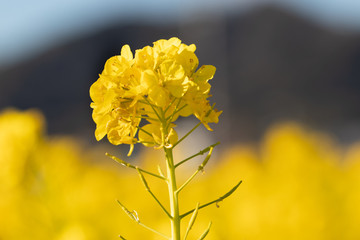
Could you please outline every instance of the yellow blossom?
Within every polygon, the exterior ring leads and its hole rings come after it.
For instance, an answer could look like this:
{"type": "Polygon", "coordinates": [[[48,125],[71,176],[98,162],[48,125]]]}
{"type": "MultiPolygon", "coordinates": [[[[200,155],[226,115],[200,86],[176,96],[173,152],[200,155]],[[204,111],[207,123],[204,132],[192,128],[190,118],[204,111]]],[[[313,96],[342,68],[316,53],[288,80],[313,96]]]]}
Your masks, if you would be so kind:
{"type": "Polygon", "coordinates": [[[177,135],[173,127],[168,127],[180,116],[188,116],[193,115],[199,119],[207,129],[211,130],[207,123],[217,123],[220,112],[212,109],[208,100],[211,85],[207,82],[215,75],[215,67],[210,65],[201,66],[196,72],[199,62],[195,52],[196,48],[194,44],[188,45],[181,43],[180,39],[175,37],[168,40],[162,39],[155,42],[153,47],[147,46],[142,49],[136,50],[134,57],[128,45],[123,46],[120,55],[111,57],[106,63],[103,70],[98,79],[90,88],[90,96],[93,102],[89,105],[93,108],[93,118],[97,126],[95,133],[96,139],[101,140],[106,134],[111,144],[128,144],[132,145],[137,142],[136,135],[139,129],[146,130],[139,132],[141,142],[152,142],[144,145],[164,145],[164,137],[173,136],[168,144],[172,144],[177,135]],[[142,119],[147,120],[150,124],[140,128],[139,126],[142,119]],[[148,136],[144,136],[145,132],[149,132],[148,136]],[[160,136],[159,131],[165,131],[160,136]]]}

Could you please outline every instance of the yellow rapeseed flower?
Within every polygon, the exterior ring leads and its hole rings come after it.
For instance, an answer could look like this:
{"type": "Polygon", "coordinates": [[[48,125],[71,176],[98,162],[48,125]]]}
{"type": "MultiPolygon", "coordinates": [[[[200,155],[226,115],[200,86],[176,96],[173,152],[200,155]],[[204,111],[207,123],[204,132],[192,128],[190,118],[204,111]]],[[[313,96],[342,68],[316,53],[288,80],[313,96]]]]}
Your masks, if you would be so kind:
{"type": "Polygon", "coordinates": [[[161,39],[155,42],[153,47],[147,46],[136,51],[134,57],[128,45],[122,46],[121,55],[112,57],[106,62],[104,69],[97,81],[90,87],[90,96],[93,102],[89,105],[93,108],[93,119],[96,124],[95,136],[97,140],[101,140],[106,134],[111,143],[115,145],[122,144],[133,144],[140,142],[147,146],[163,146],[175,143],[177,136],[172,123],[180,116],[188,116],[193,115],[199,119],[207,129],[211,130],[207,123],[217,123],[220,112],[211,107],[208,100],[210,96],[210,85],[208,81],[213,78],[216,68],[210,65],[201,66],[196,72],[199,62],[195,52],[196,48],[194,44],[190,45],[183,44],[180,39],[174,37],[168,40],[161,39]],[[140,127],[141,118],[147,120],[150,124],[140,127]],[[140,141],[135,137],[139,129],[140,141]]]}

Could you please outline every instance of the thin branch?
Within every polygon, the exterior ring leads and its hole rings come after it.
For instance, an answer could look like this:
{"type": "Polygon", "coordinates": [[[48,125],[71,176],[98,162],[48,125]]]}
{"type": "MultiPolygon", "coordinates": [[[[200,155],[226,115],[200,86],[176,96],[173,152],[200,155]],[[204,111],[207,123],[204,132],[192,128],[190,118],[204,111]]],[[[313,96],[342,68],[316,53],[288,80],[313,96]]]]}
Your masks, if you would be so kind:
{"type": "Polygon", "coordinates": [[[187,237],[189,233],[195,222],[197,216],[199,205],[199,203],[197,203],[196,207],[189,221],[189,222],[184,238],[184,240],[186,240],[187,237]]]}
{"type": "MultiPolygon", "coordinates": [[[[164,111],[164,115],[167,111],[172,105],[176,100],[178,98],[174,98],[172,101],[167,107],[164,111]]],[[[179,100],[179,102],[180,102],[180,101],[179,100]]]]}
{"type": "Polygon", "coordinates": [[[211,147],[214,147],[220,144],[220,142],[216,142],[218,143],[213,144],[197,153],[198,154],[195,154],[183,160],[175,165],[175,169],[176,168],[186,162],[197,156],[202,155],[210,150],[211,147]]]}
{"type": "Polygon", "coordinates": [[[171,238],[167,236],[166,235],[159,232],[151,228],[140,222],[138,224],[143,227],[153,232],[154,233],[155,233],[160,236],[169,240],[171,240],[171,238]]]}
{"type": "Polygon", "coordinates": [[[123,160],[119,158],[108,153],[105,153],[105,155],[111,158],[122,165],[126,167],[132,168],[133,169],[137,169],[137,168],[142,172],[150,175],[161,179],[164,180],[168,180],[164,177],[156,174],[142,169],[127,162],[126,162],[123,160]]]}
{"type": "MultiPolygon", "coordinates": [[[[181,98],[179,98],[179,100],[175,108],[173,113],[168,117],[164,120],[167,121],[168,121],[165,127],[165,130],[168,131],[168,129],[172,122],[172,120],[174,116],[177,112],[179,106],[181,102],[181,98]]],[[[169,109],[167,108],[164,112],[164,116],[165,118],[166,111],[169,109]]]]}
{"type": "MultiPolygon", "coordinates": [[[[154,113],[152,111],[148,111],[141,109],[137,111],[142,115],[149,115],[150,113],[150,115],[154,113]]],[[[144,104],[149,105],[147,102],[143,101],[138,101],[144,104]]]]}
{"type": "Polygon", "coordinates": [[[210,222],[208,227],[202,235],[200,236],[199,240],[201,240],[205,239],[205,238],[209,232],[210,230],[210,228],[212,224],[212,222],[210,222]]]}
{"type": "MultiPolygon", "coordinates": [[[[199,209],[201,209],[215,203],[217,203],[224,200],[226,198],[230,196],[239,186],[242,182],[241,180],[239,183],[234,186],[231,190],[222,196],[217,199],[207,203],[199,206],[199,209]]],[[[196,210],[194,209],[191,210],[185,213],[180,216],[181,219],[190,214],[194,211],[196,210]]]]}
{"type": "Polygon", "coordinates": [[[153,135],[147,131],[142,128],[138,126],[136,127],[140,130],[138,131],[142,131],[148,135],[152,137],[153,137],[153,135]]]}
{"type": "Polygon", "coordinates": [[[152,106],[154,105],[150,103],[146,97],[144,97],[145,100],[148,105],[150,105],[154,112],[160,121],[162,119],[158,113],[155,109],[156,106],[152,106]]]}
{"type": "Polygon", "coordinates": [[[131,219],[137,223],[141,226],[165,238],[170,240],[171,239],[167,236],[161,233],[156,230],[151,228],[140,222],[137,212],[135,210],[133,211],[129,211],[118,199],[117,201],[122,209],[130,218],[131,219]]]}
{"type": "MultiPolygon", "coordinates": [[[[165,119],[168,120],[170,119],[170,123],[171,121],[171,120],[176,113],[177,113],[178,109],[179,106],[181,102],[181,98],[179,98],[179,100],[176,106],[175,107],[174,111],[173,112],[170,116],[165,119]]],[[[169,105],[169,107],[164,111],[164,115],[165,114],[167,110],[168,110],[171,105],[169,105]]]]}
{"type": "MultiPolygon", "coordinates": [[[[173,114],[174,115],[181,111],[183,109],[187,106],[189,105],[186,104],[184,105],[180,108],[174,111],[173,114]]],[[[169,120],[171,116],[170,116],[165,119],[168,120],[169,120]]],[[[179,102],[180,104],[180,101],[179,102]]]]}
{"type": "Polygon", "coordinates": [[[203,171],[204,168],[211,156],[213,149],[213,147],[210,147],[210,149],[208,155],[207,155],[202,163],[198,168],[187,180],[181,187],[177,189],[175,193],[178,194],[186,185],[190,183],[193,178],[199,173],[197,172],[203,171]]]}
{"type": "Polygon", "coordinates": [[[130,219],[134,221],[139,223],[140,222],[136,211],[129,211],[118,199],[117,201],[118,203],[121,207],[124,212],[128,215],[130,219]]]}
{"type": "Polygon", "coordinates": [[[201,122],[200,122],[194,127],[186,134],[171,147],[173,148],[181,142],[189,135],[198,127],[201,125],[201,122]]]}
{"type": "Polygon", "coordinates": [[[187,180],[182,186],[175,191],[175,194],[179,194],[179,193],[186,185],[190,183],[192,179],[196,176],[199,171],[200,170],[196,170],[187,180]]]}
{"type": "Polygon", "coordinates": [[[160,165],[156,166],[158,167],[158,171],[160,175],[161,176],[165,178],[164,174],[161,169],[160,165]]]}
{"type": "Polygon", "coordinates": [[[165,213],[170,219],[172,218],[168,211],[165,208],[161,203],[159,200],[150,189],[150,187],[149,187],[147,182],[144,176],[141,172],[139,168],[136,168],[137,172],[138,170],[139,176],[145,188],[155,200],[159,205],[165,213]]]}
{"type": "Polygon", "coordinates": [[[151,120],[152,121],[161,122],[157,119],[153,118],[144,116],[145,115],[140,115],[142,116],[136,116],[136,118],[139,118],[144,119],[148,121],[151,120]]]}
{"type": "Polygon", "coordinates": [[[157,145],[153,142],[147,141],[137,141],[137,143],[146,144],[148,144],[152,146],[157,145]]]}

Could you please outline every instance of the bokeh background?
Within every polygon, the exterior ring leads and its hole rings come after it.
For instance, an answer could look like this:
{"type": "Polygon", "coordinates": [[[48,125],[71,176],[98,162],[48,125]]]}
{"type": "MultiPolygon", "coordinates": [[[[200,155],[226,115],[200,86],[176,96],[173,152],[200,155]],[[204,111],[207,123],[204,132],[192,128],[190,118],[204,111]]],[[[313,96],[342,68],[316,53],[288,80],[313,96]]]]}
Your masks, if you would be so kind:
{"type": "MultiPolygon", "coordinates": [[[[2,2],[0,21],[0,211],[0,239],[116,239],[120,233],[129,239],[159,239],[126,217],[114,200],[119,199],[131,209],[136,209],[143,221],[167,234],[169,224],[142,187],[137,175],[129,169],[125,169],[103,156],[106,151],[125,158],[127,147],[110,145],[105,139],[97,143],[94,136],[95,125],[92,121],[88,90],[102,69],[107,58],[118,54],[123,44],[129,44],[133,51],[162,38],[179,37],[186,44],[196,43],[200,64],[216,65],[217,71],[212,83],[212,100],[223,113],[213,133],[199,128],[177,153],[178,159],[188,156],[213,143],[220,141],[209,168],[184,194],[183,210],[192,208],[197,201],[204,202],[220,196],[240,179],[245,180],[236,193],[220,205],[203,211],[191,238],[196,239],[211,219],[214,223],[208,239],[360,239],[360,143],[360,2],[351,0],[319,0],[307,1],[265,0],[131,1],[99,0],[85,1],[18,1],[2,2]]],[[[155,151],[137,145],[134,157],[126,160],[151,168],[162,159],[155,151]]],[[[179,121],[178,130],[182,134],[192,127],[194,119],[179,121]]],[[[155,180],[152,187],[165,201],[166,189],[155,180]]],[[[193,165],[179,172],[181,178],[187,176],[196,165],[197,159],[193,165]]]]}

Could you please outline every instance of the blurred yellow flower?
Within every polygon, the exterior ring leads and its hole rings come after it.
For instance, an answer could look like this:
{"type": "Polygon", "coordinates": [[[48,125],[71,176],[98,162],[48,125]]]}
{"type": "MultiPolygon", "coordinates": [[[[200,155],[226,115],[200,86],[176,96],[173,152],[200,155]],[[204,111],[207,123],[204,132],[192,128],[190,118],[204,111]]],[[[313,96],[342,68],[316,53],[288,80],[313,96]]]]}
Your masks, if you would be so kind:
{"type": "MultiPolygon", "coordinates": [[[[204,222],[212,216],[214,223],[208,236],[209,240],[227,239],[272,240],[298,239],[321,240],[336,239],[349,240],[360,239],[359,221],[360,217],[360,142],[345,148],[330,138],[316,132],[307,130],[295,123],[277,125],[268,131],[260,145],[237,145],[224,149],[217,162],[209,167],[202,178],[195,179],[190,188],[182,192],[181,210],[185,211],[194,207],[193,197],[204,203],[210,197],[217,197],[224,184],[230,187],[239,174],[244,177],[244,184],[234,196],[219,203],[220,210],[214,206],[207,209],[202,209],[199,215],[198,227],[194,227],[188,238],[196,240],[206,226],[204,222]]],[[[41,114],[35,110],[27,111],[5,110],[0,115],[0,213],[0,239],[85,239],[90,240],[115,238],[127,229],[133,229],[125,234],[126,239],[161,239],[155,235],[149,235],[147,231],[129,221],[127,216],[121,213],[115,199],[120,198],[130,205],[132,210],[135,205],[139,210],[139,215],[145,222],[168,234],[168,221],[161,218],[161,209],[153,207],[153,199],[141,191],[134,191],[142,186],[138,176],[124,169],[114,167],[116,163],[95,160],[106,150],[99,148],[80,148],[81,144],[68,137],[49,137],[44,134],[45,123],[41,114]],[[114,188],[108,186],[122,186],[114,188]]],[[[160,163],[161,154],[147,149],[138,156],[149,170],[156,171],[155,163],[160,163]]],[[[148,178],[148,182],[161,199],[167,199],[166,192],[157,179],[148,178]]],[[[143,136],[156,145],[161,137],[154,128],[154,137],[139,131],[139,138],[143,136]]],[[[188,168],[178,170],[179,176],[184,179],[188,176],[188,168]]]]}
{"type": "Polygon", "coordinates": [[[22,113],[12,109],[4,110],[0,115],[0,171],[0,195],[3,197],[2,190],[7,190],[18,187],[22,180],[22,175],[24,172],[27,164],[26,159],[34,154],[35,150],[39,144],[43,131],[44,123],[42,115],[38,111],[30,110],[22,113]]]}

